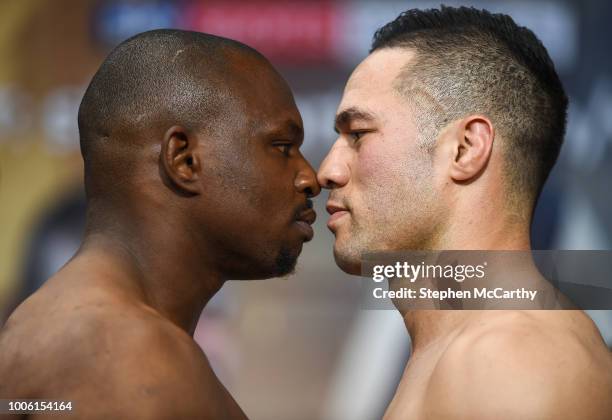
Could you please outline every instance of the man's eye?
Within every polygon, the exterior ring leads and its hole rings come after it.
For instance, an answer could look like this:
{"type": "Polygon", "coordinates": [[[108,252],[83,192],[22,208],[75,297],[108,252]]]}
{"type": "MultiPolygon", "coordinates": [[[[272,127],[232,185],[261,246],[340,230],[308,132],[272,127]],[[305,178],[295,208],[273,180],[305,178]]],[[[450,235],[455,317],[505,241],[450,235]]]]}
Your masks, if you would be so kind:
{"type": "Polygon", "coordinates": [[[292,144],[286,143],[279,143],[274,145],[277,148],[286,156],[289,156],[291,150],[292,144]]]}
{"type": "Polygon", "coordinates": [[[349,135],[354,142],[358,142],[362,137],[362,136],[366,134],[366,131],[352,131],[354,132],[350,132],[349,135]]]}

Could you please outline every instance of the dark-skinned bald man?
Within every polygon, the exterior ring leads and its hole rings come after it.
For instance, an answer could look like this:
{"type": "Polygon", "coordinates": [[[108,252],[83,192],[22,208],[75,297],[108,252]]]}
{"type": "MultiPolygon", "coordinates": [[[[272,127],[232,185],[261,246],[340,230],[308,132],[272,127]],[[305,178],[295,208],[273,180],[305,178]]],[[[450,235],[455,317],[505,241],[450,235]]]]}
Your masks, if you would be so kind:
{"type": "MultiPolygon", "coordinates": [[[[86,234],[78,253],[37,292],[20,305],[9,318],[0,334],[0,398],[54,399],[73,402],[73,414],[80,419],[242,419],[246,416],[215,375],[206,358],[192,337],[201,310],[227,279],[262,279],[291,273],[304,242],[310,240],[315,216],[310,198],[320,193],[314,171],[299,150],[303,137],[302,121],[288,85],[263,56],[241,43],[205,34],[174,30],[158,30],[136,35],[112,51],[91,81],[80,106],[78,117],[88,205],[86,234]]],[[[53,413],[45,412],[29,418],[42,418],[53,413]]]]}

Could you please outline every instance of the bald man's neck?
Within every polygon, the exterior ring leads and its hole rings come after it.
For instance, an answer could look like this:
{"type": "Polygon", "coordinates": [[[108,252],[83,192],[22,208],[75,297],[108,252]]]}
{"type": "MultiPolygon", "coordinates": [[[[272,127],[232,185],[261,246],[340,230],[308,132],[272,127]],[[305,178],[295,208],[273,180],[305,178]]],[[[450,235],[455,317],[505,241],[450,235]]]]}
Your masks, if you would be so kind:
{"type": "Polygon", "coordinates": [[[81,259],[81,263],[95,262],[108,268],[109,276],[121,279],[121,287],[125,287],[137,303],[144,303],[192,336],[201,312],[206,304],[225,282],[213,268],[212,262],[208,264],[204,260],[206,254],[191,241],[188,234],[171,233],[161,222],[156,229],[145,230],[134,226],[118,233],[117,229],[102,230],[90,228],[80,249],[73,261],[81,259]]]}

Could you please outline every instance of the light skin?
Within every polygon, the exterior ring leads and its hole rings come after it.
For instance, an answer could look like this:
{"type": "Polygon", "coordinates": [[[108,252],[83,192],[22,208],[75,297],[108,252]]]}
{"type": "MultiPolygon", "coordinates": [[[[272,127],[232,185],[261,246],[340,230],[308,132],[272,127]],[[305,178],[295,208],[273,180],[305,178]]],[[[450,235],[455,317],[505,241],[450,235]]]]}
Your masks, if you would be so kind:
{"type": "MultiPolygon", "coordinates": [[[[472,114],[451,122],[440,131],[433,150],[428,150],[418,132],[414,109],[396,88],[397,75],[416,56],[410,49],[388,48],[373,52],[355,70],[347,83],[336,117],[337,139],[321,166],[318,175],[319,184],[331,190],[327,207],[331,215],[328,226],[335,236],[334,257],[340,268],[349,273],[360,275],[360,256],[367,252],[428,249],[437,250],[529,250],[530,202],[522,209],[510,209],[505,205],[502,142],[492,121],[486,115],[472,114]]],[[[385,415],[385,419],[573,419],[577,418],[602,419],[612,417],[612,359],[599,333],[590,319],[580,311],[412,311],[402,313],[412,344],[412,354],[394,398],[385,415]]]]}
{"type": "Polygon", "coordinates": [[[170,418],[245,419],[245,414],[217,378],[206,357],[192,337],[201,310],[227,279],[267,278],[291,272],[304,242],[311,240],[314,216],[309,199],[320,192],[314,171],[299,151],[303,138],[302,121],[288,86],[269,64],[261,60],[238,55],[233,58],[233,71],[242,76],[226,90],[233,95],[230,118],[218,123],[214,134],[179,125],[155,126],[140,134],[149,141],[132,159],[133,174],[116,194],[90,201],[86,238],[77,254],[38,291],[15,310],[0,333],[0,397],[5,398],[40,398],[73,401],[79,419],[165,419],[170,418]]]}

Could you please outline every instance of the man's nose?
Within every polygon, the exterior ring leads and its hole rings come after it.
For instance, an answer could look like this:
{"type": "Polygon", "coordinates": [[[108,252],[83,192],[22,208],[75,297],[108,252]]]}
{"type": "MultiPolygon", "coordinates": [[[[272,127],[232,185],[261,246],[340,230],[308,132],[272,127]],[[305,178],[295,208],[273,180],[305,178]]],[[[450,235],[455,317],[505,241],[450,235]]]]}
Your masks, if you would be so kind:
{"type": "Polygon", "coordinates": [[[316,173],[312,167],[309,162],[304,159],[305,164],[303,169],[299,172],[295,180],[295,186],[298,191],[306,194],[309,199],[316,196],[321,192],[321,188],[318,182],[316,173]]]}
{"type": "Polygon", "coordinates": [[[319,169],[317,177],[319,183],[323,188],[332,189],[342,187],[347,184],[350,178],[350,169],[346,159],[346,148],[338,140],[332,147],[323,161],[319,169]]]}

